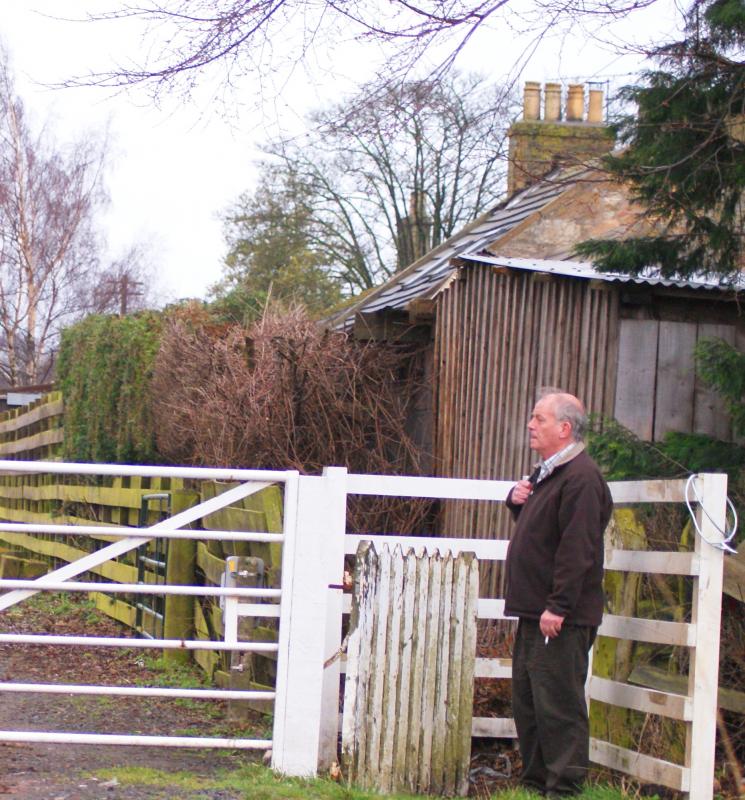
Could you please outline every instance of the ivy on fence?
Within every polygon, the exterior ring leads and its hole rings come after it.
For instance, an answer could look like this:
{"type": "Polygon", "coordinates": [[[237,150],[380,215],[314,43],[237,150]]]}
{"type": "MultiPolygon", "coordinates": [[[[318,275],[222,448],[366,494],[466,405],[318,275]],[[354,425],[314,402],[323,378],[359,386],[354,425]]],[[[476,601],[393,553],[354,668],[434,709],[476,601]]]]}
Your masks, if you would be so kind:
{"type": "Polygon", "coordinates": [[[152,463],[159,460],[155,447],[151,408],[150,385],[154,361],[160,344],[162,316],[154,311],[124,317],[94,315],[63,331],[57,370],[58,387],[62,389],[65,402],[63,458],[70,461],[133,463],[152,463]]]}

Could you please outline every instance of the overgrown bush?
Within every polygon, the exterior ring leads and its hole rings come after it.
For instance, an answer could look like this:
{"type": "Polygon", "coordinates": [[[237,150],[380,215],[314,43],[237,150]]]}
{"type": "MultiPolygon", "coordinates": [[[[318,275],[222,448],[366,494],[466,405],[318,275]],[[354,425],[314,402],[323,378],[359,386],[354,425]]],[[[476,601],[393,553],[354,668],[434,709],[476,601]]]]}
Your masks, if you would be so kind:
{"type": "MultiPolygon", "coordinates": [[[[420,451],[406,430],[418,379],[416,352],[409,347],[360,342],[342,333],[323,330],[298,308],[281,314],[270,311],[248,329],[235,325],[215,326],[205,312],[193,308],[172,316],[164,328],[162,345],[157,358],[151,396],[159,452],[170,460],[181,463],[297,470],[305,474],[318,474],[325,465],[344,466],[355,472],[386,474],[420,474],[420,451]]],[[[406,499],[379,499],[372,502],[350,502],[350,525],[356,530],[421,531],[430,504],[406,499]]]]}
{"type": "Polygon", "coordinates": [[[160,343],[162,316],[155,312],[141,312],[130,316],[93,315],[63,331],[57,370],[57,380],[65,401],[65,437],[63,449],[64,459],[69,461],[132,463],[151,463],[157,461],[150,405],[150,384],[155,357],[160,343]]]}

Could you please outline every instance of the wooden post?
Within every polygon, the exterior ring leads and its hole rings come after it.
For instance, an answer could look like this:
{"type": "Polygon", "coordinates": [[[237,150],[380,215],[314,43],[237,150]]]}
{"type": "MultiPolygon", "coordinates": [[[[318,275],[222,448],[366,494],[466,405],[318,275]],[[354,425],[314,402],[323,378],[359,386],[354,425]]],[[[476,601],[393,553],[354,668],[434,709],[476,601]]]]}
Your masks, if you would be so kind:
{"type": "Polygon", "coordinates": [[[282,591],[272,757],[272,768],[288,775],[310,776],[316,774],[323,752],[322,729],[327,617],[330,592],[327,579],[329,570],[325,545],[328,539],[344,529],[344,488],[339,471],[330,477],[289,476],[285,486],[284,546],[282,568],[282,591]]]}
{"type": "MultiPolygon", "coordinates": [[[[193,585],[195,581],[196,550],[197,542],[193,539],[169,539],[166,572],[166,584],[193,585]]],[[[165,595],[164,629],[163,636],[167,639],[191,639],[194,623],[194,597],[179,595],[165,595]]],[[[200,498],[197,492],[181,489],[173,492],[171,500],[173,514],[177,514],[197,504],[200,498]]],[[[163,660],[177,663],[190,663],[192,656],[192,652],[184,649],[167,649],[163,651],[163,660]]]]}
{"type": "MultiPolygon", "coordinates": [[[[704,541],[701,536],[696,535],[695,551],[700,557],[699,575],[694,578],[692,621],[696,634],[689,670],[689,695],[692,699],[693,718],[688,731],[686,747],[686,765],[690,770],[689,796],[697,800],[711,800],[713,795],[718,685],[718,673],[723,575],[723,551],[704,541]]],[[[711,541],[722,541],[726,520],[727,474],[701,474],[698,479],[699,494],[702,499],[703,512],[698,512],[699,526],[704,536],[711,541]]]]}

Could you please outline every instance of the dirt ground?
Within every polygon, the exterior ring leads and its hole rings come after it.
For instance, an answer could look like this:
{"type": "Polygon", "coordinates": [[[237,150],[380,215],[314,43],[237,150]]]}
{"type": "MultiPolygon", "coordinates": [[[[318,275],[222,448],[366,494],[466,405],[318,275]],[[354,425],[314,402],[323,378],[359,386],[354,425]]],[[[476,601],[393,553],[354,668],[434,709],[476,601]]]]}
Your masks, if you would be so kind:
{"type": "MultiPolygon", "coordinates": [[[[132,786],[92,774],[108,767],[149,767],[170,773],[188,771],[199,776],[212,776],[222,770],[235,770],[248,760],[261,759],[261,752],[130,746],[6,743],[0,742],[0,798],[31,800],[158,800],[177,798],[187,800],[240,800],[240,794],[230,790],[175,790],[139,785],[132,786]]],[[[123,698],[3,692],[0,702],[0,730],[19,730],[207,736],[240,736],[265,738],[263,732],[228,722],[226,705],[218,701],[190,701],[156,698],[123,698]]],[[[103,647],[87,649],[1,643],[0,648],[0,680],[27,683],[53,683],[117,685],[166,685],[163,674],[151,661],[156,652],[103,647]]],[[[91,611],[88,606],[40,596],[0,614],[0,632],[23,632],[112,636],[126,635],[118,624],[91,611]]]]}

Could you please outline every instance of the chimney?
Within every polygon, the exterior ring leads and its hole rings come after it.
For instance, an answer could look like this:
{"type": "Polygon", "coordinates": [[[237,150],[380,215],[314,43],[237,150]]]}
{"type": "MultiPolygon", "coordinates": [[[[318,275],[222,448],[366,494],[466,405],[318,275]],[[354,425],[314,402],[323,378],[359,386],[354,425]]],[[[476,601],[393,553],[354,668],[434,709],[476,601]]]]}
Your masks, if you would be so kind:
{"type": "Polygon", "coordinates": [[[582,163],[609,152],[614,144],[612,131],[603,121],[603,91],[595,84],[590,84],[588,94],[588,109],[585,117],[585,84],[574,83],[568,86],[566,105],[562,109],[562,87],[560,83],[548,82],[543,88],[543,120],[540,113],[541,88],[538,82],[526,82],[524,89],[523,119],[512,124],[509,133],[508,196],[537,181],[560,164],[582,163]]]}
{"type": "Polygon", "coordinates": [[[547,83],[545,86],[545,121],[556,122],[561,119],[561,84],[557,83],[547,83]]]}
{"type": "Polygon", "coordinates": [[[432,220],[427,217],[425,207],[425,198],[422,191],[410,193],[408,215],[397,221],[397,270],[403,269],[427,253],[431,247],[431,238],[432,220]]]}
{"type": "Polygon", "coordinates": [[[536,120],[540,119],[540,105],[541,91],[539,82],[526,81],[524,89],[524,107],[523,118],[526,120],[536,120]]]}
{"type": "Polygon", "coordinates": [[[582,122],[584,117],[584,84],[570,84],[568,87],[566,118],[568,122],[582,122]]]}
{"type": "Polygon", "coordinates": [[[603,91],[599,88],[597,84],[590,84],[588,107],[588,122],[592,124],[602,124],[603,118],[603,91]]]}

